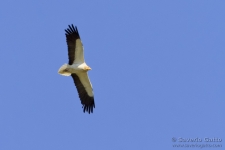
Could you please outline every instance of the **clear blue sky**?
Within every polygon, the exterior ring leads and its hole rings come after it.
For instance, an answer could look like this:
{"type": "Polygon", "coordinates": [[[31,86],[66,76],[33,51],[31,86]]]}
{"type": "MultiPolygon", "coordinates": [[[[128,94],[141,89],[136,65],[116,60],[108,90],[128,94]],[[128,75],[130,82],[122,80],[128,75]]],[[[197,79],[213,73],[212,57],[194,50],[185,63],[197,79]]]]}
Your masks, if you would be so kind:
{"type": "Polygon", "coordinates": [[[76,1],[72,0],[56,1],[30,1],[26,0],[16,1],[9,0],[0,2],[0,71],[0,150],[154,150],[173,150],[172,144],[182,142],[172,142],[172,138],[220,138],[224,141],[215,143],[225,145],[225,122],[224,117],[225,109],[225,1],[195,1],[167,0],[157,1],[144,0],[134,2],[126,0],[122,1],[117,0],[111,1],[76,1]],[[93,69],[88,73],[94,89],[96,106],[93,114],[83,113],[79,98],[71,77],[60,76],[57,72],[61,65],[68,62],[66,41],[64,29],[71,23],[77,26],[85,49],[85,57],[87,64],[93,69]]]}

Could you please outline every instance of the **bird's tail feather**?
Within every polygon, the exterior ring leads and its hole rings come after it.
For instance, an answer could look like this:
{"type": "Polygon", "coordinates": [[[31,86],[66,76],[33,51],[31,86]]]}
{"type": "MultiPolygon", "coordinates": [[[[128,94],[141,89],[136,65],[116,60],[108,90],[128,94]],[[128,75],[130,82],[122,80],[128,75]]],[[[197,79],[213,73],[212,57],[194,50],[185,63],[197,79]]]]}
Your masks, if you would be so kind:
{"type": "Polygon", "coordinates": [[[58,71],[59,74],[65,76],[69,76],[72,74],[67,70],[68,68],[68,64],[65,64],[61,66],[58,71]]]}

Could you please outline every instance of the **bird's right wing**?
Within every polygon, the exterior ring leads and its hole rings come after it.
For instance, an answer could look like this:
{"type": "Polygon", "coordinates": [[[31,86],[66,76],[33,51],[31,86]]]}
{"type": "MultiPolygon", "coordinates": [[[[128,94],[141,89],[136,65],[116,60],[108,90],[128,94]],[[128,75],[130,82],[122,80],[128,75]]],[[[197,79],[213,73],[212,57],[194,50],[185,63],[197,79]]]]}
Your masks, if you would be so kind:
{"type": "Polygon", "coordinates": [[[83,105],[83,110],[85,113],[85,111],[89,113],[93,113],[93,108],[95,108],[94,97],[94,95],[91,83],[88,77],[88,76],[87,72],[83,72],[79,73],[75,74],[76,73],[71,74],[72,77],[76,86],[79,96],[80,100],[81,100],[81,104],[83,105]]]}

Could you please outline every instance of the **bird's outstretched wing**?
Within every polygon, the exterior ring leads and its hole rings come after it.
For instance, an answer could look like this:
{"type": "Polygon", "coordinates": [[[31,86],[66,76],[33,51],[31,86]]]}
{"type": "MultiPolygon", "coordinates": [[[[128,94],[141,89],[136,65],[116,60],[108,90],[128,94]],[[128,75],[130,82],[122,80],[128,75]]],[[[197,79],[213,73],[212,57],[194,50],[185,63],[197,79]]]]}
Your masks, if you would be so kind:
{"type": "Polygon", "coordinates": [[[76,86],[79,96],[80,100],[81,100],[81,104],[83,105],[83,112],[87,111],[90,115],[90,112],[93,113],[93,108],[95,108],[94,97],[92,86],[90,80],[89,80],[87,72],[81,72],[83,73],[79,73],[75,74],[76,73],[71,74],[72,77],[76,86]]]}
{"type": "Polygon", "coordinates": [[[77,27],[74,27],[72,23],[71,27],[69,24],[69,28],[65,29],[66,40],[68,48],[69,63],[67,64],[72,65],[74,63],[83,63],[84,61],[84,51],[83,47],[78,31],[77,27]]]}

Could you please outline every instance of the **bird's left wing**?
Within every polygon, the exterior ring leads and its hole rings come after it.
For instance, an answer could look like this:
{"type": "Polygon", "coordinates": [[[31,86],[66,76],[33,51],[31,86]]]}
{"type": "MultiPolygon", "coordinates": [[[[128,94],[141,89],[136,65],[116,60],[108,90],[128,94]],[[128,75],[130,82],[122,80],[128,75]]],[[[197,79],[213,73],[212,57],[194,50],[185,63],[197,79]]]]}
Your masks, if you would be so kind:
{"type": "Polygon", "coordinates": [[[79,96],[80,100],[81,100],[81,104],[83,105],[83,112],[85,112],[85,111],[89,113],[93,113],[93,108],[95,108],[94,97],[94,95],[91,83],[88,77],[88,76],[87,72],[80,72],[82,73],[78,73],[74,74],[76,73],[71,74],[72,77],[76,86],[79,96]]]}
{"type": "Polygon", "coordinates": [[[74,63],[84,63],[84,52],[83,47],[79,34],[77,27],[74,27],[72,23],[71,27],[69,24],[69,28],[68,28],[65,30],[66,34],[66,40],[68,47],[68,49],[69,63],[67,64],[72,65],[74,63]]]}

